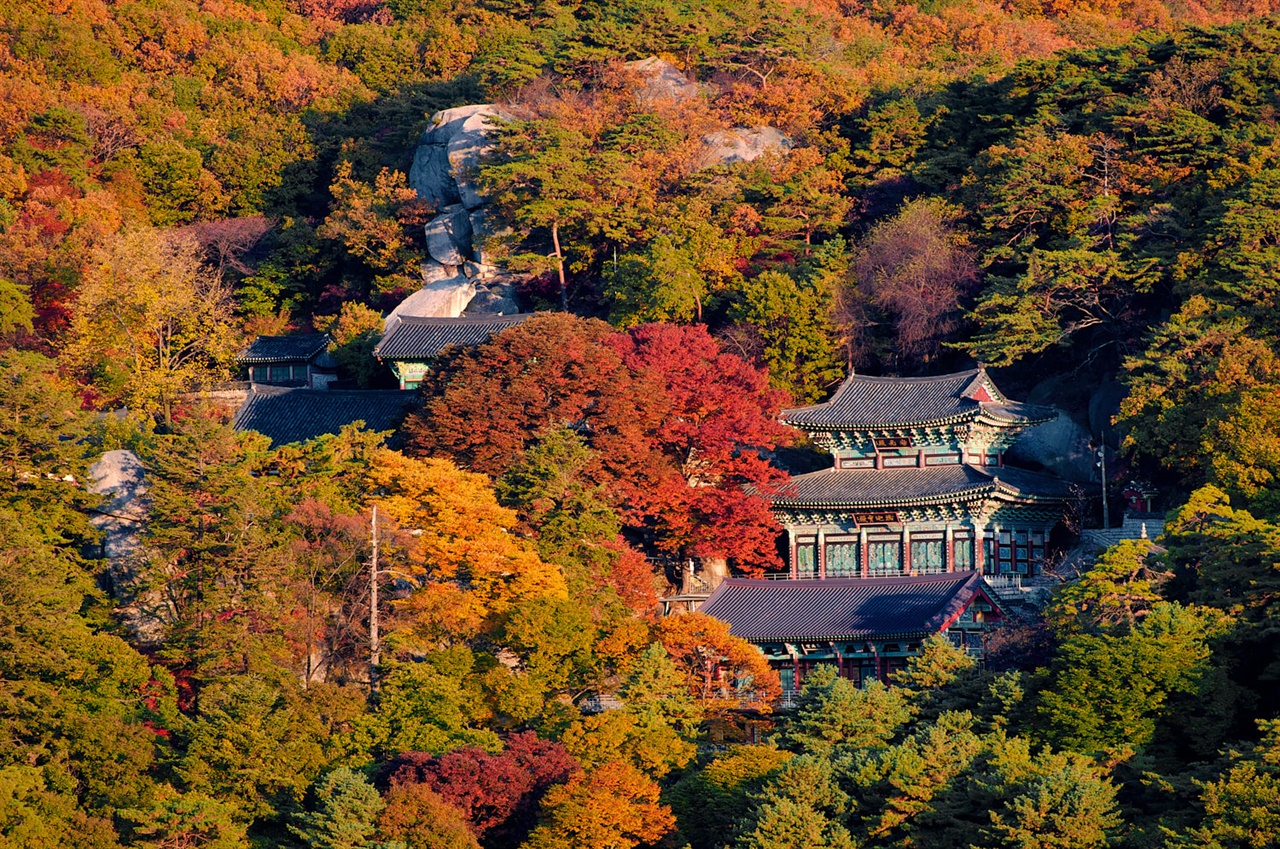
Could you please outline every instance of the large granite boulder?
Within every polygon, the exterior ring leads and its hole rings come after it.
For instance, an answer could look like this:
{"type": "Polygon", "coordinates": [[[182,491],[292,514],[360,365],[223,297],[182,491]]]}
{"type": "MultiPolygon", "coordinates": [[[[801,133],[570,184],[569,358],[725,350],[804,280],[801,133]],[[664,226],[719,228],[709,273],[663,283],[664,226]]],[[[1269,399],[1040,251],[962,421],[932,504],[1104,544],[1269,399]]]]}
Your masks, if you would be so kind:
{"type": "Polygon", "coordinates": [[[751,162],[770,152],[785,153],[792,147],[793,141],[778,129],[765,126],[746,128],[733,128],[708,134],[703,137],[703,148],[699,156],[699,166],[708,168],[742,162],[751,162]]]}
{"type": "Polygon", "coordinates": [[[430,125],[421,136],[409,174],[409,182],[421,198],[439,209],[460,203],[468,209],[474,209],[485,203],[474,184],[478,160],[488,147],[486,135],[493,127],[493,119],[500,114],[493,104],[478,104],[444,110],[432,116],[430,125]]]}
{"type": "Polygon", "coordinates": [[[1090,432],[1062,411],[1055,419],[1032,427],[1022,433],[1008,450],[1006,456],[1012,465],[1039,467],[1066,480],[1076,482],[1088,482],[1093,476],[1093,453],[1090,446],[1090,432]]]}
{"type": "Polygon", "coordinates": [[[444,266],[459,266],[471,259],[472,249],[472,230],[469,213],[460,203],[445,208],[442,212],[425,225],[425,233],[428,252],[433,259],[444,266]]]}
{"type": "Polygon", "coordinates": [[[476,294],[476,282],[461,274],[453,277],[429,283],[396,306],[385,320],[385,331],[388,332],[398,324],[401,316],[434,317],[457,317],[466,309],[476,294]]]}
{"type": "Polygon", "coordinates": [[[409,183],[423,200],[440,209],[460,202],[448,155],[449,142],[461,129],[466,119],[484,106],[471,105],[441,111],[432,116],[430,126],[422,133],[409,174],[409,183]]]}
{"type": "Polygon", "coordinates": [[[108,563],[107,574],[112,595],[128,601],[116,611],[135,644],[154,646],[162,642],[171,612],[168,602],[160,590],[143,587],[140,571],[143,564],[140,540],[150,509],[145,470],[139,458],[129,450],[106,451],[90,468],[88,490],[105,498],[90,523],[103,534],[102,551],[108,563]]]}
{"type": "Polygon", "coordinates": [[[449,140],[447,157],[462,205],[471,211],[485,204],[476,184],[476,174],[480,158],[490,149],[487,134],[496,127],[493,119],[502,117],[497,108],[491,105],[482,105],[463,121],[460,127],[449,140]]]}
{"type": "Polygon", "coordinates": [[[445,265],[433,259],[427,259],[420,264],[422,280],[425,286],[439,281],[446,280],[456,277],[459,272],[457,266],[445,265]]]}
{"type": "Polygon", "coordinates": [[[639,76],[642,82],[635,90],[636,98],[644,104],[662,100],[684,101],[698,97],[701,91],[700,87],[681,72],[672,64],[655,56],[651,56],[645,59],[625,63],[625,68],[639,76]]]}

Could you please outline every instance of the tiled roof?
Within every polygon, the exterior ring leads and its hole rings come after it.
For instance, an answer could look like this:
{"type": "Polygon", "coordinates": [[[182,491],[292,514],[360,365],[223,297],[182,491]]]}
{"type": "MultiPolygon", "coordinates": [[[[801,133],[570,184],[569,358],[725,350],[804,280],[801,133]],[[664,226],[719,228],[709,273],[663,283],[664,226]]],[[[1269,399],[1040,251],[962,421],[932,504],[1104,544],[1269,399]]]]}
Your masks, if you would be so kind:
{"type": "Polygon", "coordinates": [[[1010,467],[982,467],[964,464],[901,468],[840,470],[834,468],[793,477],[789,485],[772,498],[777,507],[806,506],[887,507],[910,504],[937,503],[973,500],[999,492],[1018,497],[1048,500],[1068,500],[1073,496],[1069,484],[1057,478],[1010,467]]]}
{"type": "Polygon", "coordinates": [[[465,346],[479,345],[489,340],[492,335],[527,320],[531,314],[499,315],[495,314],[440,318],[404,316],[385,335],[374,350],[374,356],[383,359],[419,360],[436,356],[447,347],[454,345],[465,346]]]}
{"type": "Polygon", "coordinates": [[[330,337],[326,334],[296,334],[283,336],[258,336],[251,345],[237,356],[237,362],[248,365],[285,362],[308,361],[326,350],[330,342],[330,337]]]}
{"type": "Polygon", "coordinates": [[[984,585],[979,573],[971,571],[933,575],[870,579],[788,580],[782,581],[727,578],[698,610],[729,624],[732,635],[752,641],[822,639],[917,638],[938,632],[963,610],[984,585]]]}
{"type": "Polygon", "coordinates": [[[385,391],[287,389],[278,387],[256,386],[234,417],[234,425],[237,430],[255,430],[269,437],[275,446],[306,441],[327,434],[337,434],[343,426],[362,420],[367,431],[392,430],[397,426],[416,396],[415,392],[385,391]]]}
{"type": "Polygon", "coordinates": [[[821,404],[782,411],[782,422],[802,427],[809,426],[820,428],[922,425],[958,421],[972,417],[984,408],[999,420],[1023,423],[1053,418],[1053,410],[1008,401],[1001,394],[984,370],[980,368],[941,376],[905,378],[850,375],[829,401],[821,404]]]}

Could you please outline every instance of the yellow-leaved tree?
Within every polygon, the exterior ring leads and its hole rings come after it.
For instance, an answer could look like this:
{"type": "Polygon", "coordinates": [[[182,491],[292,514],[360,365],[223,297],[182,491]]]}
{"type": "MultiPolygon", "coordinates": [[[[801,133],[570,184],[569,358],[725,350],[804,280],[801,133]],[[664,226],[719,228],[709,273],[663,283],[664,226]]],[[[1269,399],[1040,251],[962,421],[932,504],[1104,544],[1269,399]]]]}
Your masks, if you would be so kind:
{"type": "Polygon", "coordinates": [[[203,265],[200,248],[194,240],[153,228],[135,228],[112,236],[98,249],[78,291],[68,353],[107,401],[121,401],[131,408],[171,420],[175,402],[182,393],[198,390],[230,375],[229,368],[241,339],[234,325],[231,292],[219,274],[203,265]]]}
{"type": "Polygon", "coordinates": [[[560,567],[542,562],[530,542],[512,532],[518,522],[515,512],[499,505],[485,476],[460,469],[450,461],[435,458],[415,459],[385,448],[374,453],[368,473],[371,502],[400,527],[404,558],[419,586],[399,605],[408,631],[419,640],[437,645],[465,639],[492,628],[499,617],[520,601],[541,597],[565,598],[568,592],[560,567]]]}

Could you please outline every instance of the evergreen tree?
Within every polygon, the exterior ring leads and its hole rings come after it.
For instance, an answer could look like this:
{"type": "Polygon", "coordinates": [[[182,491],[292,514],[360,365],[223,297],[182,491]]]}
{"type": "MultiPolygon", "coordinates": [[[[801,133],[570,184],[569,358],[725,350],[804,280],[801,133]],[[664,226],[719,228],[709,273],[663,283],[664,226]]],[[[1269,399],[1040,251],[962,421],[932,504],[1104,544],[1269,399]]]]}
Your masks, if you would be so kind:
{"type": "Polygon", "coordinates": [[[374,845],[369,841],[376,829],[377,816],[386,805],[364,775],[345,767],[340,767],[322,778],[313,788],[314,810],[296,814],[289,831],[310,849],[365,849],[374,845]]]}

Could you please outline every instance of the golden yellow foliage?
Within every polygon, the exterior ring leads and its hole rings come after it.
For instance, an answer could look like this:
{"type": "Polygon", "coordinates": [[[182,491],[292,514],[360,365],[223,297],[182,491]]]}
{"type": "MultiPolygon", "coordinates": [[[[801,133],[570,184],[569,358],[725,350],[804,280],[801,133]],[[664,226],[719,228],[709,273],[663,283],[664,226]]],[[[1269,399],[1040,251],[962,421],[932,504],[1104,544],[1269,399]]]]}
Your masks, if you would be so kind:
{"type": "Polygon", "coordinates": [[[566,598],[568,589],[559,567],[541,561],[530,542],[515,535],[516,513],[499,505],[486,477],[460,469],[450,461],[432,458],[416,459],[383,448],[373,455],[367,477],[373,503],[408,533],[405,554],[411,569],[422,578],[422,584],[401,606],[420,635],[434,637],[465,637],[484,629],[493,616],[503,614],[519,601],[540,597],[566,598]]]}

